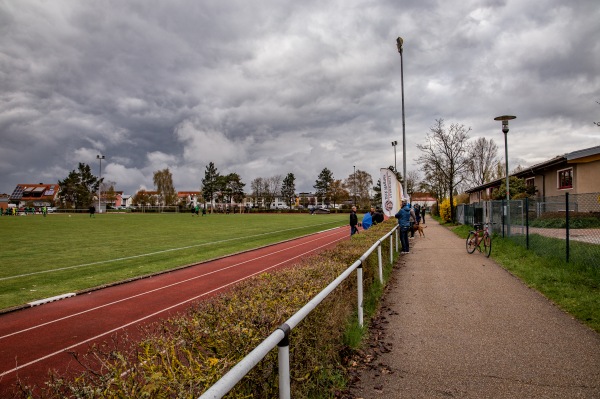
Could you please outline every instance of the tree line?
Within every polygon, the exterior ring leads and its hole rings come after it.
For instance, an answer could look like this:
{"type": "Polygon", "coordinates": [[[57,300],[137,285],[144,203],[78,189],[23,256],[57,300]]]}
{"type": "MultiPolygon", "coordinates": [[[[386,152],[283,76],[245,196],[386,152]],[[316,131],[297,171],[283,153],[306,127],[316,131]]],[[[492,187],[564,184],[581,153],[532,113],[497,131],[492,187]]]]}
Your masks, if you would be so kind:
{"type": "MultiPolygon", "coordinates": [[[[431,126],[422,143],[416,145],[420,153],[416,160],[420,167],[418,171],[407,172],[406,181],[408,196],[417,191],[429,192],[440,201],[447,197],[452,205],[456,196],[467,188],[481,185],[503,177],[505,173],[504,163],[498,159],[498,147],[493,140],[480,137],[473,141],[468,137],[472,129],[456,122],[447,126],[441,117],[431,126]]],[[[294,204],[298,195],[295,182],[297,177],[292,173],[267,177],[257,177],[250,182],[250,192],[245,191],[246,184],[238,173],[221,174],[213,162],[209,162],[205,169],[201,185],[201,203],[241,203],[244,198],[252,198],[254,203],[264,203],[268,209],[278,196],[283,198],[289,207],[294,204]]],[[[359,169],[343,179],[336,179],[328,168],[324,168],[319,174],[313,186],[318,203],[335,206],[350,201],[362,209],[381,202],[381,181],[373,185],[373,177],[367,172],[359,169]]],[[[105,182],[92,174],[89,165],[80,162],[77,170],[73,170],[64,180],[59,181],[61,201],[69,206],[84,208],[93,202],[100,187],[106,201],[115,195],[115,182],[105,182]]],[[[153,172],[153,181],[157,195],[151,195],[141,189],[134,197],[134,204],[177,205],[178,200],[171,172],[167,168],[153,172]]],[[[532,194],[534,189],[515,179],[510,185],[511,195],[532,194]]],[[[492,199],[502,199],[506,190],[501,187],[492,194],[492,199]]],[[[389,166],[403,185],[405,179],[393,166],[389,166]]],[[[452,210],[452,220],[456,216],[452,210]]]]}
{"type": "MultiPolygon", "coordinates": [[[[250,196],[255,204],[263,203],[268,209],[277,197],[283,198],[287,205],[291,206],[295,204],[298,197],[296,190],[296,176],[292,173],[267,177],[257,177],[250,182],[250,193],[245,191],[246,184],[238,173],[221,174],[213,162],[209,162],[205,169],[200,189],[200,202],[207,203],[239,203],[250,196]]],[[[324,168],[318,176],[313,187],[318,202],[327,205],[338,205],[350,200],[362,207],[370,207],[373,180],[370,174],[359,169],[344,179],[336,179],[328,168],[324,168]]],[[[60,189],[59,199],[66,207],[85,208],[97,201],[98,190],[102,190],[102,198],[109,203],[116,198],[115,182],[108,182],[93,175],[90,166],[84,163],[79,163],[78,168],[71,171],[65,179],[58,182],[60,189]]],[[[166,206],[178,205],[179,201],[170,170],[167,168],[153,172],[154,194],[141,189],[134,195],[133,203],[166,206]]]]}

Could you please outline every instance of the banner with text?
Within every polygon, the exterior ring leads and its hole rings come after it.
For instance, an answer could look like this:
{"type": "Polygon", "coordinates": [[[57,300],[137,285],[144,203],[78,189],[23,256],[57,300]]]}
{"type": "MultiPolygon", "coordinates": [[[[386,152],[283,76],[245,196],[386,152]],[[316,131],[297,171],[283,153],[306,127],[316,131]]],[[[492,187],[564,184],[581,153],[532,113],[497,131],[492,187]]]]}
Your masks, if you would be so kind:
{"type": "Polygon", "coordinates": [[[403,195],[402,187],[393,171],[386,168],[380,168],[381,182],[381,186],[382,208],[385,215],[392,218],[400,208],[403,195]]]}

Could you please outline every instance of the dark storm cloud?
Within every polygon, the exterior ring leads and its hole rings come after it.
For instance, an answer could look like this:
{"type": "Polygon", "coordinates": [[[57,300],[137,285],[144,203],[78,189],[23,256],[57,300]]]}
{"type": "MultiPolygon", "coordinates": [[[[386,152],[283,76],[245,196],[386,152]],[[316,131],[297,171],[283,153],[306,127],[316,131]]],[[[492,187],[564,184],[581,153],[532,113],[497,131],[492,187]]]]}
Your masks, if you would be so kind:
{"type": "Polygon", "coordinates": [[[132,194],[141,186],[152,187],[152,172],[167,166],[172,170],[177,190],[199,189],[205,166],[212,160],[222,173],[239,172],[249,187],[251,179],[294,172],[299,190],[311,190],[318,173],[327,166],[339,180],[348,177],[354,166],[377,177],[378,168],[392,165],[394,155],[389,141],[401,139],[399,55],[394,44],[398,34],[405,38],[404,58],[408,168],[416,170],[417,146],[437,117],[473,127],[472,137],[485,136],[501,144],[502,136],[493,116],[510,112],[519,116],[510,129],[520,141],[512,150],[510,164],[539,162],[564,152],[599,145],[598,130],[591,122],[598,119],[600,100],[598,26],[599,9],[594,1],[450,1],[361,1],[317,2],[266,1],[259,4],[241,1],[106,1],[86,2],[24,0],[0,3],[0,192],[10,192],[17,183],[61,180],[82,161],[97,169],[96,154],[106,154],[102,175],[117,183],[117,189],[132,194]],[[565,135],[576,138],[565,143],[565,135]]]}

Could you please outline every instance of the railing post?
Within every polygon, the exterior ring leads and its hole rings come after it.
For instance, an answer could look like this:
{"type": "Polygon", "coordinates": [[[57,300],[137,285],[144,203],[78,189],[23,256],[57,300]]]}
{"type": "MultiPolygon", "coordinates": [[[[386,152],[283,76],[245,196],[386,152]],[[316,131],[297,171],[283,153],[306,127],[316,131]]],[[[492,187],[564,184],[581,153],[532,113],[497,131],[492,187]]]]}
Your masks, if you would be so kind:
{"type": "Polygon", "coordinates": [[[395,237],[396,253],[400,252],[399,251],[399,230],[397,227],[395,230],[395,237]]]}
{"type": "Polygon", "coordinates": [[[289,341],[290,327],[284,323],[279,327],[285,334],[283,339],[278,344],[278,356],[279,378],[279,399],[290,399],[291,397],[290,381],[291,381],[290,375],[289,352],[289,341]]]}
{"type": "Polygon", "coordinates": [[[383,276],[382,259],[381,242],[378,247],[378,262],[379,278],[381,283],[383,284],[383,276]]]}
{"type": "Polygon", "coordinates": [[[525,199],[525,206],[526,234],[526,249],[529,250],[529,216],[528,218],[529,210],[529,199],[527,196],[525,199]]]}
{"type": "Polygon", "coordinates": [[[363,273],[362,260],[360,264],[357,268],[357,287],[358,307],[357,311],[358,313],[358,321],[361,328],[363,327],[363,273]]]}
{"type": "Polygon", "coordinates": [[[393,264],[393,238],[391,234],[390,237],[390,264],[393,264]]]}
{"type": "Polygon", "coordinates": [[[570,224],[569,215],[569,193],[567,192],[565,193],[566,211],[566,262],[569,263],[570,253],[570,243],[569,239],[570,237],[569,222],[570,224]]]}

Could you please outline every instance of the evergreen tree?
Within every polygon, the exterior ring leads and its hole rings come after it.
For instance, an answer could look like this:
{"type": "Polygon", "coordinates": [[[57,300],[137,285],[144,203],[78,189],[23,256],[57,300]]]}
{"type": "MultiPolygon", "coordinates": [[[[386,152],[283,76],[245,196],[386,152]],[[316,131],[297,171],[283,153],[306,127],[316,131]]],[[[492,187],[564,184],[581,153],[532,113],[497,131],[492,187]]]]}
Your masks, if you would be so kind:
{"type": "MultiPolygon", "coordinates": [[[[219,181],[220,175],[217,170],[217,169],[212,161],[206,167],[205,176],[202,180],[202,189],[205,202],[204,206],[206,209],[206,200],[208,199],[211,204],[213,204],[214,196],[218,193],[219,185],[219,181]]],[[[212,212],[212,206],[211,209],[212,212]]]]}
{"type": "Polygon", "coordinates": [[[315,181],[315,185],[313,186],[316,190],[315,194],[319,200],[328,204],[328,199],[330,187],[334,179],[332,172],[328,168],[324,168],[320,173],[317,180],[315,181]]]}
{"type": "Polygon", "coordinates": [[[72,170],[64,180],[58,182],[60,188],[60,192],[59,196],[66,205],[74,207],[77,209],[83,209],[93,204],[94,198],[98,191],[99,186],[103,179],[99,179],[92,174],[90,166],[80,162],[77,170],[72,170]]]}
{"type": "Polygon", "coordinates": [[[287,205],[291,207],[292,203],[295,198],[295,177],[293,173],[288,173],[286,177],[283,180],[281,191],[282,196],[285,200],[287,205]]]}

